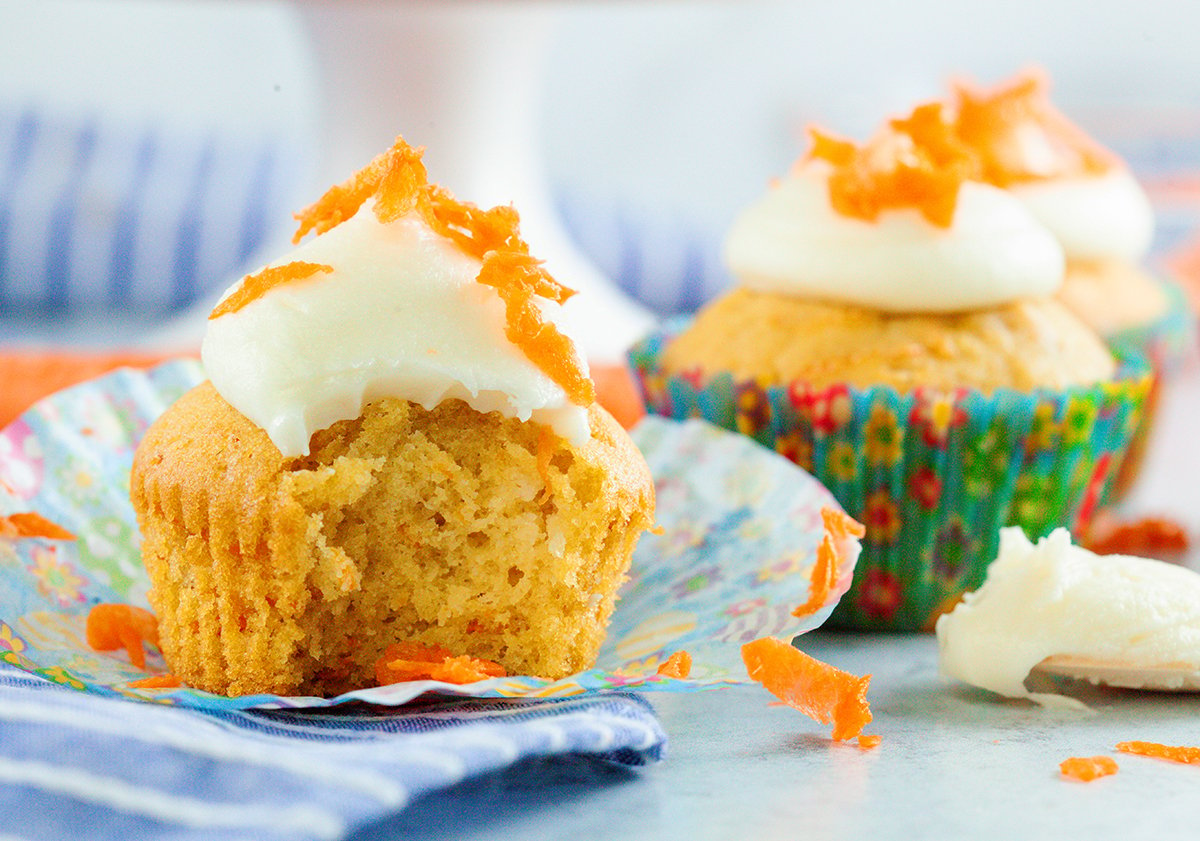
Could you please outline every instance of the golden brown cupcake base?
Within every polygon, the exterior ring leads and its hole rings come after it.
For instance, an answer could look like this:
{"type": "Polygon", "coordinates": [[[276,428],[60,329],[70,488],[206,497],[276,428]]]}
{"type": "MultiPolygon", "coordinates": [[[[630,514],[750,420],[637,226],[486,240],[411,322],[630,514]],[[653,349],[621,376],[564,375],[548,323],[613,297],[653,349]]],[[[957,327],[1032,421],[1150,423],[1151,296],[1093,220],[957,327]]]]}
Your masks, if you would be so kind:
{"type": "Polygon", "coordinates": [[[136,453],[131,484],[164,654],[172,671],[190,686],[226,695],[261,693],[329,695],[374,684],[374,664],[388,644],[412,640],[495,661],[512,673],[558,678],[593,665],[638,535],[653,518],[653,487],[645,463],[624,431],[598,406],[590,410],[593,438],[578,449],[531,423],[476,412],[460,401],[447,401],[430,412],[406,401],[387,399],[369,405],[361,416],[313,435],[310,457],[284,459],[266,435],[204,383],[183,397],[152,426],[136,453]]]}
{"type": "Polygon", "coordinates": [[[988,394],[1002,387],[1026,392],[1040,387],[1054,389],[1111,379],[1116,365],[1100,339],[1059,303],[1051,299],[1029,299],[990,309],[960,314],[895,314],[737,288],[706,306],[687,329],[666,347],[661,363],[669,374],[698,370],[706,374],[729,372],[736,380],[751,379],[761,383],[805,382],[816,388],[840,383],[863,388],[885,384],[904,394],[920,387],[948,390],[974,388],[988,394]]]}

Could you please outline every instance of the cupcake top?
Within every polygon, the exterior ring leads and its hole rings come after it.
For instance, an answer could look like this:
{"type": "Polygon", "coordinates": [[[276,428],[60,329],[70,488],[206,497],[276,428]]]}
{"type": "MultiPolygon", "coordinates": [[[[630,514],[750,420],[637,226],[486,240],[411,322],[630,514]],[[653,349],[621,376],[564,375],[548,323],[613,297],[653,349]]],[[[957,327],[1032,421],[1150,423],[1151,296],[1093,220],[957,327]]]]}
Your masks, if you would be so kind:
{"type": "Polygon", "coordinates": [[[1033,545],[1018,527],[1002,529],[998,557],[988,568],[985,584],[937,622],[941,669],[946,675],[1007,696],[1056,701],[1058,696],[1032,696],[1023,684],[1031,670],[1049,656],[1067,656],[1080,663],[1105,663],[1126,667],[1181,666],[1200,667],[1200,575],[1184,567],[1132,556],[1099,556],[1072,544],[1069,533],[1061,528],[1033,545]]]}
{"type": "Polygon", "coordinates": [[[585,359],[558,326],[560,305],[573,294],[544,271],[519,236],[517,213],[509,206],[485,210],[455,199],[448,191],[427,181],[421,152],[398,138],[393,147],[296,216],[301,223],[293,242],[314,231],[318,234],[288,255],[232,285],[212,312],[201,350],[206,373],[221,396],[266,432],[285,457],[307,454],[312,433],[335,422],[358,417],[364,405],[385,396],[406,399],[427,409],[456,397],[475,409],[544,424],[578,446],[590,436],[586,408],[595,398],[585,359]]]}
{"type": "Polygon", "coordinates": [[[1062,281],[1065,260],[1060,245],[1017,199],[997,187],[980,182],[978,157],[957,138],[940,102],[918,106],[908,118],[892,120],[863,147],[813,129],[811,152],[734,222],[725,245],[726,260],[741,286],[758,291],[785,294],[899,313],[957,313],[1054,293],[1062,281]]]}
{"type": "Polygon", "coordinates": [[[955,135],[979,157],[981,179],[1010,191],[1059,239],[1069,260],[1140,260],[1148,250],[1153,233],[1153,215],[1148,198],[1123,162],[1068,120],[1050,101],[1046,76],[1030,70],[988,92],[961,82],[954,86],[955,135]]]}

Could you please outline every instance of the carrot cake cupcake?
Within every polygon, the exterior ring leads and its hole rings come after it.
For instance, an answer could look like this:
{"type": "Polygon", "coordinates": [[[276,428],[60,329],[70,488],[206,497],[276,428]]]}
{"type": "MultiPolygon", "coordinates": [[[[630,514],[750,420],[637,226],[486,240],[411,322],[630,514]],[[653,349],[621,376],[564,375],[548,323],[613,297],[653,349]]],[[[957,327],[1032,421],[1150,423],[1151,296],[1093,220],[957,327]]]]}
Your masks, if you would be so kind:
{"type": "Polygon", "coordinates": [[[201,356],[209,379],[182,398],[151,427],[136,452],[131,483],[164,656],[175,675],[191,686],[227,695],[262,693],[328,695],[376,684],[376,664],[438,652],[491,662],[486,671],[560,678],[593,664],[638,536],[653,520],[654,493],[646,464],[622,428],[596,403],[586,363],[556,323],[558,307],[570,294],[528,254],[511,207],[479,209],[428,182],[420,152],[399,139],[393,147],[298,215],[297,241],[316,232],[292,253],[233,285],[211,314],[201,356]]]}
{"type": "Polygon", "coordinates": [[[632,359],[651,411],[678,417],[699,415],[752,436],[812,471],[868,530],[851,593],[839,605],[834,622],[858,627],[921,628],[981,580],[1001,526],[1015,522],[1035,536],[1087,517],[1123,448],[1148,386],[1146,376],[1117,360],[1096,334],[1053,297],[1064,276],[1064,255],[1058,242],[1011,194],[980,181],[977,156],[957,138],[941,103],[929,103],[888,124],[863,147],[814,129],[812,151],[734,222],[725,255],[739,285],[703,309],[690,324],[654,336],[633,350],[632,359]]]}

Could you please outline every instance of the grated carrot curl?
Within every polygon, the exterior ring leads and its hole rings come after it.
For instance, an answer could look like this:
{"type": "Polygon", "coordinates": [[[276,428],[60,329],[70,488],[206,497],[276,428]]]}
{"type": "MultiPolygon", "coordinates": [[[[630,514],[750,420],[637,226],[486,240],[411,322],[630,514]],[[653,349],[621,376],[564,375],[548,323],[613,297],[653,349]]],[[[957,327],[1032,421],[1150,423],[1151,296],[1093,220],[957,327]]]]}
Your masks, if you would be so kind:
{"type": "Polygon", "coordinates": [[[1114,774],[1118,771],[1118,764],[1109,756],[1095,756],[1093,757],[1072,757],[1061,762],[1059,766],[1061,775],[1065,778],[1082,782],[1089,782],[1102,777],[1114,774]]]}
{"type": "Polygon", "coordinates": [[[691,673],[692,659],[690,653],[685,650],[679,650],[672,654],[657,667],[656,674],[675,679],[687,679],[691,673]]]}
{"type": "Polygon", "coordinates": [[[1120,164],[1116,156],[1095,142],[1053,106],[1048,96],[1049,84],[1044,73],[1032,68],[989,91],[981,91],[961,81],[953,85],[955,100],[955,130],[958,137],[973,149],[980,163],[980,174],[983,180],[1000,187],[1067,176],[1104,174],[1120,164]],[[1027,149],[1032,145],[1037,145],[1037,154],[1028,154],[1027,149]]]}
{"type": "Polygon", "coordinates": [[[793,610],[791,615],[800,618],[814,614],[828,603],[838,584],[841,556],[838,550],[838,543],[850,537],[859,538],[865,536],[865,527],[840,510],[824,506],[821,511],[825,532],[817,549],[816,560],[810,575],[809,595],[807,601],[793,610]]]}
{"type": "Polygon", "coordinates": [[[97,651],[113,651],[123,648],[127,653],[132,664],[140,669],[145,669],[145,643],[158,647],[158,631],[157,620],[153,613],[145,609],[122,604],[101,603],[94,606],[89,612],[86,623],[86,639],[88,646],[97,651]]]}
{"type": "Polygon", "coordinates": [[[412,642],[401,642],[389,646],[375,665],[377,682],[380,686],[400,682],[420,680],[432,680],[461,685],[491,678],[507,676],[505,669],[497,663],[464,655],[455,656],[451,651],[441,646],[412,642]]]}
{"type": "Polygon", "coordinates": [[[823,724],[833,724],[832,739],[842,741],[857,737],[872,719],[866,695],[871,675],[859,677],[819,661],[795,648],[787,642],[773,637],[764,637],[743,645],[741,651],[749,676],[786,704],[823,724]]]}
{"type": "Polygon", "coordinates": [[[75,540],[76,536],[73,533],[35,512],[18,512],[0,518],[0,538],[44,538],[58,540],[75,540]]]}
{"type": "Polygon", "coordinates": [[[1119,752],[1144,756],[1185,764],[1200,764],[1200,747],[1188,746],[1170,746],[1158,743],[1142,741],[1125,741],[1117,744],[1116,748],[1119,752]]]}
{"type": "Polygon", "coordinates": [[[128,682],[126,686],[130,688],[150,689],[171,688],[177,688],[182,686],[182,681],[174,675],[169,673],[165,673],[150,676],[145,678],[128,682]]]}
{"type": "Polygon", "coordinates": [[[293,261],[282,265],[265,268],[256,273],[247,275],[237,289],[217,304],[208,317],[210,321],[224,315],[236,312],[255,300],[260,298],[271,289],[281,285],[306,279],[318,273],[328,273],[333,271],[333,266],[299,261],[293,261]]]}
{"type": "Polygon", "coordinates": [[[976,156],[955,134],[953,126],[946,117],[942,103],[931,102],[917,106],[909,117],[892,120],[863,147],[813,128],[809,129],[813,144],[807,159],[825,161],[833,168],[828,180],[830,203],[841,215],[873,222],[885,209],[916,208],[929,223],[945,228],[952,222],[960,186],[977,175],[979,166],[976,156]]]}

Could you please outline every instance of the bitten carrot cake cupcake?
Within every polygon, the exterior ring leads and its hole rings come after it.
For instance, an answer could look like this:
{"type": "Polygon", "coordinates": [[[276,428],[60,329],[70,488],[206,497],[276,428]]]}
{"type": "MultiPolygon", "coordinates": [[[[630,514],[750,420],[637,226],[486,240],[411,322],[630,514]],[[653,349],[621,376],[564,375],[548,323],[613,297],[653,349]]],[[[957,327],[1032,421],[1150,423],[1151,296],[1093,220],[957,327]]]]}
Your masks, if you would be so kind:
{"type": "MultiPolygon", "coordinates": [[[[1060,242],[1067,258],[1065,280],[1056,297],[1111,344],[1145,354],[1151,363],[1158,381],[1176,371],[1192,351],[1195,337],[1194,314],[1178,284],[1148,271],[1144,264],[1155,230],[1151,202],[1125,163],[1071,122],[1050,102],[1048,78],[1037,70],[1029,70],[988,91],[961,82],[954,85],[953,108],[956,135],[980,158],[980,177],[1017,197],[1060,242]]],[[[1122,484],[1132,480],[1136,459],[1132,457],[1126,463],[1122,484]]],[[[1139,450],[1145,439],[1145,427],[1134,446],[1139,450]]]]}
{"type": "Polygon", "coordinates": [[[853,588],[834,613],[834,623],[871,628],[922,628],[981,580],[1001,527],[1015,522],[1035,536],[1083,520],[1111,477],[1113,462],[1124,450],[1149,383],[1144,371],[1115,358],[1097,335],[1053,297],[1063,279],[1064,255],[1055,238],[1009,193],[979,181],[978,160],[955,136],[942,104],[931,102],[888,124],[863,147],[814,129],[812,151],[734,222],[726,243],[726,258],[739,284],[700,312],[689,325],[651,337],[630,354],[651,411],[678,417],[699,415],[757,438],[813,472],[867,530],[853,588]]]}
{"type": "Polygon", "coordinates": [[[528,254],[511,207],[479,209],[428,182],[419,151],[400,141],[302,213],[296,240],[317,233],[289,255],[235,284],[212,312],[201,355],[209,380],[183,397],[150,428],[135,455],[131,485],[164,655],[173,673],[191,686],[222,694],[332,694],[376,684],[376,664],[432,650],[494,663],[485,671],[559,678],[593,664],[638,536],[653,520],[654,488],[643,458],[618,424],[595,403],[585,361],[556,325],[558,305],[570,295],[528,254]]]}

